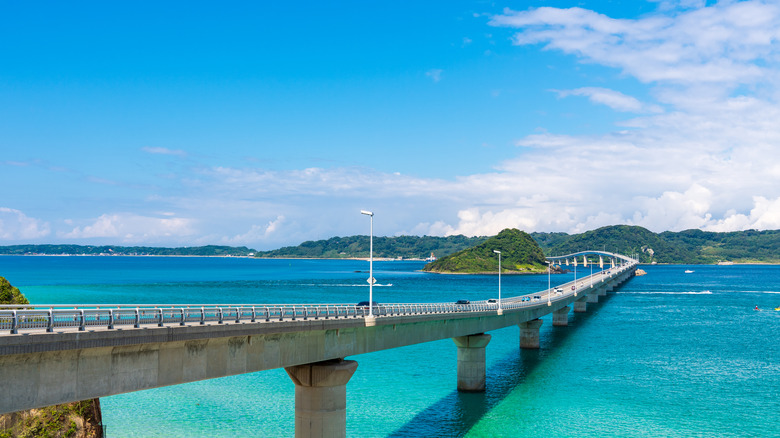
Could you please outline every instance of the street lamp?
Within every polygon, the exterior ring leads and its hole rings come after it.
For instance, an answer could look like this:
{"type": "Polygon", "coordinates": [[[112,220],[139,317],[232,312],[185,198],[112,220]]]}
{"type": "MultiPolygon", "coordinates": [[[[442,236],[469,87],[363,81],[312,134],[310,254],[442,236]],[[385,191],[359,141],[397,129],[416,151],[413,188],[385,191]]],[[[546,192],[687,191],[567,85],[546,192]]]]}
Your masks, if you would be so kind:
{"type": "Polygon", "coordinates": [[[370,267],[368,283],[369,283],[369,313],[368,317],[373,319],[373,285],[375,281],[373,274],[373,212],[364,210],[361,210],[361,214],[366,215],[370,217],[370,267]]]}
{"type": "Polygon", "coordinates": [[[551,296],[550,298],[551,290],[551,280],[550,276],[551,272],[551,261],[547,260],[545,260],[546,265],[547,263],[548,277],[548,287],[547,291],[548,301],[548,306],[551,306],[551,296]]]}
{"type": "Polygon", "coordinates": [[[493,250],[494,253],[498,254],[499,259],[498,280],[499,284],[498,291],[498,312],[496,312],[500,315],[503,313],[501,307],[501,251],[497,250],[493,250]]]}

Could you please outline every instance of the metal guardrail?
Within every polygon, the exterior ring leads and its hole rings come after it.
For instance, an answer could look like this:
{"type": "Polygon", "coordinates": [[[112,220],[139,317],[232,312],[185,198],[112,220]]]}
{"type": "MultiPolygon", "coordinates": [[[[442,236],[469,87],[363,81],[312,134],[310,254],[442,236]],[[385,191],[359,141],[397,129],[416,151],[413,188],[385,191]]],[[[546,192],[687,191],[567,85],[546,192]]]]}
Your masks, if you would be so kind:
{"type": "MultiPolygon", "coordinates": [[[[84,331],[90,328],[115,329],[119,327],[130,327],[178,325],[196,325],[250,322],[276,322],[306,320],[360,318],[368,315],[369,307],[350,304],[205,305],[80,305],[0,306],[0,330],[8,330],[12,334],[18,334],[20,330],[41,330],[52,332],[56,329],[74,329],[84,331]]],[[[633,267],[637,263],[630,263],[578,279],[579,287],[573,281],[544,291],[502,299],[501,310],[509,310],[541,305],[547,301],[553,302],[568,298],[585,288],[598,285],[633,267]],[[553,293],[557,289],[563,287],[563,293],[553,293]],[[596,277],[600,277],[597,282],[592,282],[596,277]]],[[[374,304],[372,314],[378,317],[496,311],[499,304],[481,301],[467,304],[439,303],[374,304]]]]}

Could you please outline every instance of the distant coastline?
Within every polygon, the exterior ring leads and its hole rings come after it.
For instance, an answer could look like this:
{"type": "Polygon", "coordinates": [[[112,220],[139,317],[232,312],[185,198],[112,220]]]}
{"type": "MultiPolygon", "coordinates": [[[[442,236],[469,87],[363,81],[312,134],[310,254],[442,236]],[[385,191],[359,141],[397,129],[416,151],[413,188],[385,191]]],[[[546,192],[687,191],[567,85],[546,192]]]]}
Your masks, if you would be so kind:
{"type": "Polygon", "coordinates": [[[0,246],[0,255],[47,255],[88,256],[216,256],[251,257],[256,255],[258,251],[245,247],[238,247],[211,245],[190,247],[149,247],[145,246],[85,245],[63,244],[30,244],[26,245],[18,245],[0,246]]]}
{"type": "MultiPolygon", "coordinates": [[[[780,265],[780,230],[750,230],[731,232],[707,232],[695,229],[676,232],[655,233],[639,226],[612,225],[578,234],[533,232],[529,234],[546,255],[560,255],[574,253],[583,249],[600,249],[636,257],[641,264],[687,264],[698,265],[757,264],[780,265]]],[[[287,259],[368,260],[370,250],[369,235],[357,235],[304,242],[296,246],[290,246],[267,251],[258,251],[250,248],[213,245],[190,247],[167,247],[55,244],[31,244],[0,246],[0,255],[69,255],[216,257],[287,259]]],[[[461,235],[443,237],[406,235],[391,237],[374,236],[373,243],[374,261],[395,260],[426,261],[443,258],[460,251],[478,246],[491,237],[468,237],[461,235]]]]}
{"type": "MultiPolygon", "coordinates": [[[[369,258],[359,257],[259,257],[252,255],[198,255],[176,254],[100,254],[36,253],[14,254],[0,253],[0,257],[7,256],[42,257],[162,257],[214,258],[236,258],[266,260],[333,260],[364,261],[368,262],[369,258]]],[[[768,266],[780,265],[780,262],[768,262],[753,261],[749,262],[732,262],[728,264],[718,263],[688,263],[684,262],[676,263],[654,263],[640,262],[639,265],[658,265],[667,266],[690,265],[706,266],[757,265],[770,265],[768,266]]],[[[418,258],[408,258],[376,257],[372,260],[376,262],[399,261],[405,261],[424,262],[429,260],[418,258]]],[[[437,274],[464,275],[486,275],[497,274],[497,272],[472,273],[454,272],[429,272],[437,274]]],[[[537,274],[532,272],[516,272],[502,271],[502,275],[522,275],[537,274]]],[[[554,275],[560,272],[553,272],[554,275]]]]}

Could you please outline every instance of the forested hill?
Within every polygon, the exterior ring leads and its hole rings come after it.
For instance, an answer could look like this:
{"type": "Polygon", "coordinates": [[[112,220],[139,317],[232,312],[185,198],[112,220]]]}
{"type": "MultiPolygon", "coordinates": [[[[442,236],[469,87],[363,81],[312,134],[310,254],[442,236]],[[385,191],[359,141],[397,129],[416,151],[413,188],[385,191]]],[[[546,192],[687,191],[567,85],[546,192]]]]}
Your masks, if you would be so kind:
{"type": "Polygon", "coordinates": [[[22,245],[0,246],[0,255],[90,255],[148,255],[171,256],[247,256],[253,254],[254,250],[244,247],[217,246],[213,245],[206,246],[169,248],[163,247],[147,247],[135,246],[131,247],[119,246],[103,246],[56,244],[47,244],[43,245],[22,245]]]}
{"type": "Polygon", "coordinates": [[[501,251],[501,272],[506,273],[539,273],[546,272],[545,256],[542,250],[529,234],[516,229],[505,229],[495,236],[476,246],[439,259],[426,265],[423,269],[425,271],[441,273],[497,273],[499,269],[499,256],[495,251],[501,251]]]}
{"type": "MultiPolygon", "coordinates": [[[[447,237],[417,236],[373,237],[374,258],[383,258],[426,259],[432,254],[436,257],[441,257],[479,244],[485,241],[489,237],[466,237],[461,235],[447,237]]],[[[285,247],[275,250],[255,253],[257,257],[272,258],[369,258],[370,246],[369,236],[334,237],[326,240],[308,241],[296,246],[285,247]]]]}
{"type": "Polygon", "coordinates": [[[617,225],[604,227],[580,234],[570,235],[563,233],[535,233],[531,234],[544,250],[546,255],[563,255],[587,249],[597,250],[601,249],[626,255],[637,255],[641,263],[690,264],[709,264],[728,261],[738,263],[780,263],[780,230],[724,232],[707,232],[699,230],[687,230],[679,232],[670,232],[656,233],[638,226],[617,225]]]}

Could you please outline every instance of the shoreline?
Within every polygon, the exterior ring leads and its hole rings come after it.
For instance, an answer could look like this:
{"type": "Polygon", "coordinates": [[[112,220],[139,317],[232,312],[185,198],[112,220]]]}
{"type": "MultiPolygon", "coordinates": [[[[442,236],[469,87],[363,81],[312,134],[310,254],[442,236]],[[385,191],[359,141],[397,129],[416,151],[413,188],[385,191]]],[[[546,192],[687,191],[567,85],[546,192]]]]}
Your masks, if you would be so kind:
{"type": "MultiPolygon", "coordinates": [[[[368,262],[370,258],[349,257],[337,258],[315,257],[263,257],[230,255],[197,255],[175,254],[52,254],[37,253],[33,254],[0,254],[0,256],[33,257],[192,257],[215,258],[236,258],[266,260],[359,260],[368,262]]],[[[374,258],[373,261],[416,261],[421,262],[427,260],[419,258],[405,258],[401,259],[393,258],[374,258]]]]}
{"type": "MultiPolygon", "coordinates": [[[[435,274],[458,275],[499,275],[498,271],[471,272],[462,272],[440,271],[429,271],[421,270],[421,272],[435,274]]],[[[516,271],[506,272],[502,271],[500,275],[532,275],[547,274],[547,270],[539,272],[520,272],[516,271]]],[[[559,273],[550,273],[553,274],[561,274],[559,273]]]]}

